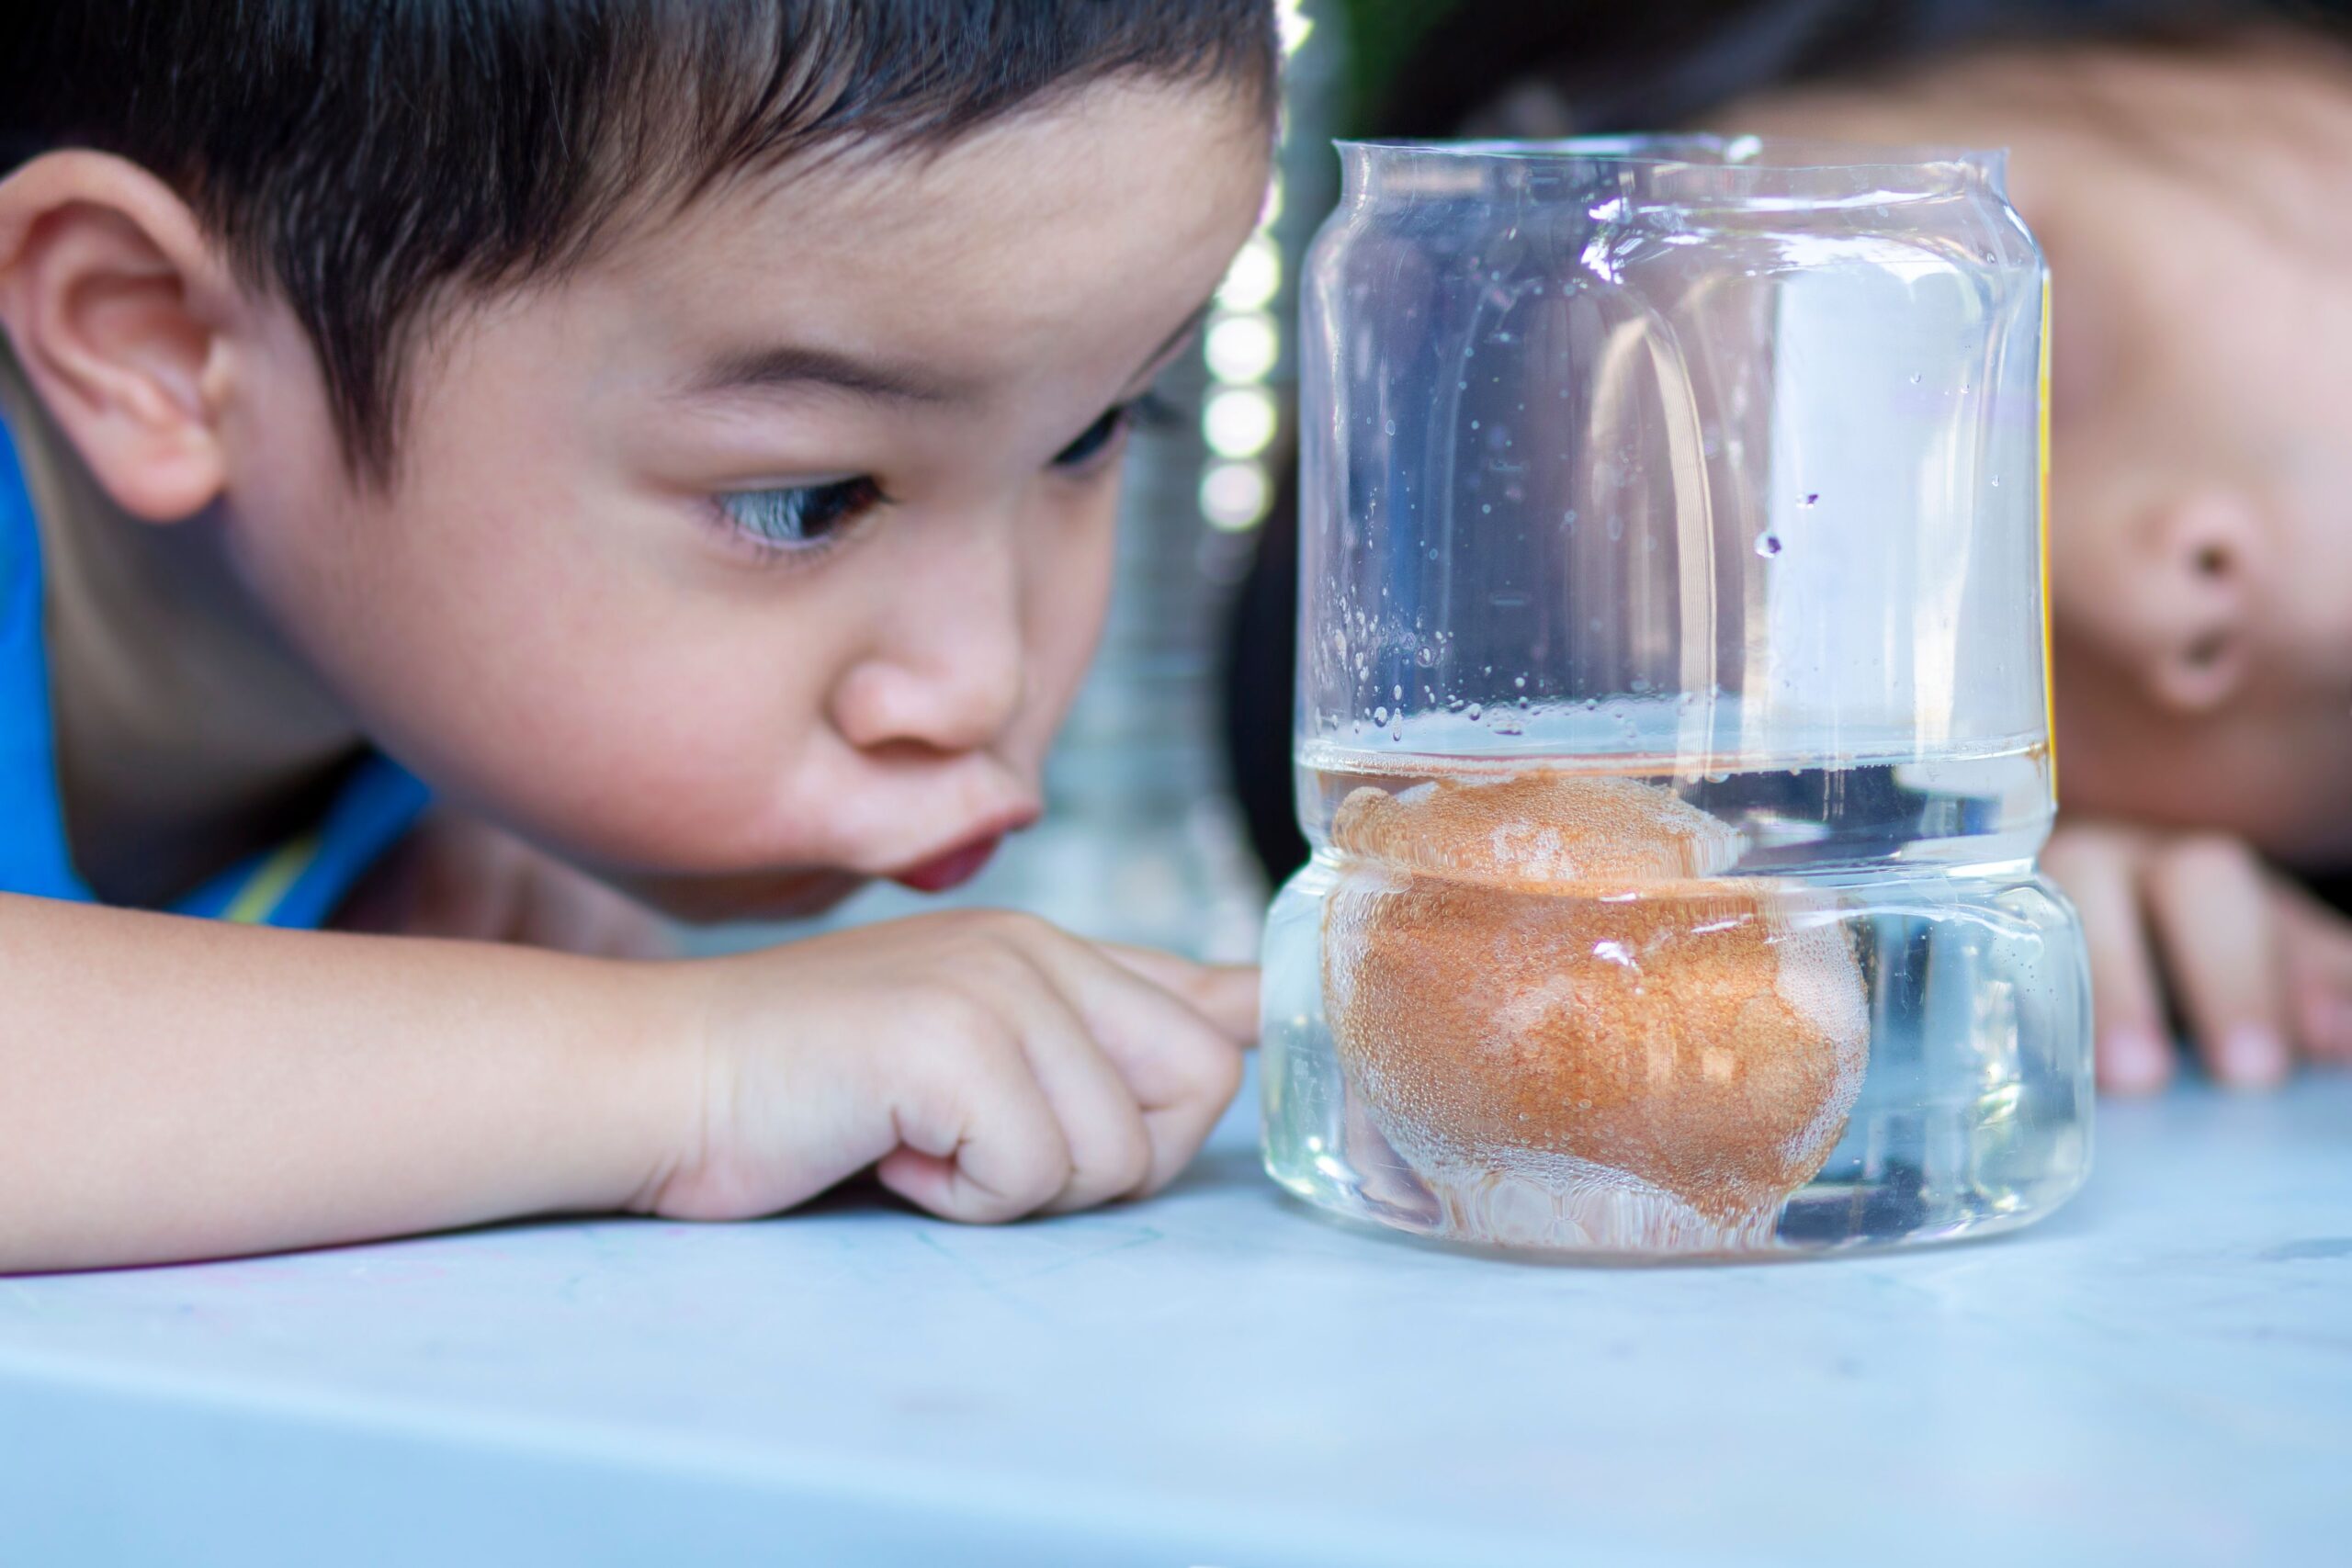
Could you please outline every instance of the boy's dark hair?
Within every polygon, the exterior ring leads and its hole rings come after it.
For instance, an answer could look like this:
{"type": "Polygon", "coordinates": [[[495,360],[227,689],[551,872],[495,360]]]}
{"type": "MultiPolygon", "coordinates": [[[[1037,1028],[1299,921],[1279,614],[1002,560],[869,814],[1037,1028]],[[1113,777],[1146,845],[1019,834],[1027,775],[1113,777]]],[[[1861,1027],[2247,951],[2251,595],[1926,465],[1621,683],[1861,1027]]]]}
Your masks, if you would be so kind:
{"type": "Polygon", "coordinates": [[[854,142],[934,149],[989,121],[1108,77],[1229,83],[1272,115],[1279,65],[1270,0],[37,0],[0,25],[0,172],[47,148],[85,145],[135,160],[182,193],[247,275],[286,297],[314,344],[346,452],[364,475],[388,474],[406,333],[445,289],[514,287],[574,265],[619,221],[650,215],[737,172],[854,142]]]}

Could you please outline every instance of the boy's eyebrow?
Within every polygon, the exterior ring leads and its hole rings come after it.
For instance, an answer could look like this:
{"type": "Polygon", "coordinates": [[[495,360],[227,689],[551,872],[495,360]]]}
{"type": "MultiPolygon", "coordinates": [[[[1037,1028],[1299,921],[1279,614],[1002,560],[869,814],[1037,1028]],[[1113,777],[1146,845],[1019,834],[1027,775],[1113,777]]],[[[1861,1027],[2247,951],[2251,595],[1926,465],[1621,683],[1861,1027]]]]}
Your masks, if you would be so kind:
{"type": "Polygon", "coordinates": [[[726,356],[712,363],[689,386],[690,394],[707,396],[746,391],[779,391],[812,388],[827,389],[877,401],[931,403],[955,401],[966,395],[966,389],[930,368],[911,364],[866,359],[806,344],[778,344],[726,356]]]}
{"type": "MultiPolygon", "coordinates": [[[[701,396],[821,388],[876,401],[927,403],[953,402],[969,395],[967,389],[933,369],[910,363],[871,360],[807,344],[779,344],[721,357],[705,368],[688,386],[689,393],[701,396]]],[[[1214,298],[1202,303],[1148,356],[1138,373],[1155,367],[1201,326],[1215,306],[1214,298]]]]}
{"type": "Polygon", "coordinates": [[[1216,307],[1216,300],[1214,294],[1192,311],[1144,362],[1137,374],[1138,379],[1146,372],[1160,365],[1192,334],[1201,327],[1216,307]]]}

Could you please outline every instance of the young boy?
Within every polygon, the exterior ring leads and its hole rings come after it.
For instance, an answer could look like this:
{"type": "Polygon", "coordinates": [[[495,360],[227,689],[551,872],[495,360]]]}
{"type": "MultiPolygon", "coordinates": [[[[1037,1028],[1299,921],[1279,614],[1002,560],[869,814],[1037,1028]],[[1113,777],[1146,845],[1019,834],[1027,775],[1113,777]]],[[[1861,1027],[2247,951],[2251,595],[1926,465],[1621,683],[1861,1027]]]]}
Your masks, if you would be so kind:
{"type": "Polygon", "coordinates": [[[1115,473],[1129,406],[1186,341],[1263,192],[1276,61],[1266,0],[527,0],[511,5],[59,1],[0,52],[0,108],[20,142],[0,195],[0,1270],[135,1263],[374,1237],[534,1213],[622,1209],[705,1219],[772,1213],[863,1169],[934,1213],[989,1221],[1156,1190],[1187,1161],[1234,1090],[1254,1010],[1254,976],[1091,943],[1014,916],[933,916],[720,962],[643,963],[644,922],[605,888],[690,919],[813,911],[876,875],[943,888],[1036,814],[1039,761],[1079,679],[1104,606],[1115,473]],[[291,931],[339,920],[401,936],[291,931]]]}
{"type": "Polygon", "coordinates": [[[2312,896],[2352,869],[2352,53],[2335,27],[2285,24],[2264,0],[2114,0],[2077,6],[1903,0],[1664,0],[1655,8],[1464,8],[1423,50],[1384,131],[1544,137],[1673,126],[1880,143],[2008,147],[2012,197],[2045,247],[2053,274],[2052,549],[2057,750],[2065,811],[2042,862],[2078,903],[2090,945],[2099,1082],[2111,1091],[2147,1092],[2169,1078],[2176,1021],[2219,1082],[2254,1089],[2281,1082],[2295,1059],[2352,1065],[2352,923],[2312,896]]]}

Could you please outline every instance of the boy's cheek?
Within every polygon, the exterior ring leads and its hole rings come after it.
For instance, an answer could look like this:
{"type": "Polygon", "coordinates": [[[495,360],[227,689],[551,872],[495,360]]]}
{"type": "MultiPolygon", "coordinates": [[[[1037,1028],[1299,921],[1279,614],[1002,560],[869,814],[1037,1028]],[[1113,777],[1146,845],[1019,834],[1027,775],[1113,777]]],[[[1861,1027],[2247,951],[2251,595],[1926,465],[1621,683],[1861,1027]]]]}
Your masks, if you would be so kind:
{"type": "MultiPolygon", "coordinates": [[[[1043,721],[1043,734],[1048,741],[1069,714],[1100,647],[1112,600],[1123,472],[1114,472],[1096,494],[1090,494],[1049,532],[1045,547],[1032,553],[1026,594],[1031,690],[1041,701],[1031,705],[1045,711],[1030,716],[1043,721]]],[[[1134,519],[1128,526],[1150,527],[1156,519],[1134,519]]]]}
{"type": "Polygon", "coordinates": [[[659,667],[558,666],[520,660],[506,675],[505,690],[475,707],[462,687],[443,687],[383,719],[384,728],[409,734],[416,766],[438,785],[472,796],[480,808],[578,858],[645,865],[766,864],[791,845],[780,842],[778,798],[790,793],[808,747],[797,743],[814,725],[808,714],[743,701],[744,685],[720,686],[682,674],[674,681],[650,680],[659,667]]]}

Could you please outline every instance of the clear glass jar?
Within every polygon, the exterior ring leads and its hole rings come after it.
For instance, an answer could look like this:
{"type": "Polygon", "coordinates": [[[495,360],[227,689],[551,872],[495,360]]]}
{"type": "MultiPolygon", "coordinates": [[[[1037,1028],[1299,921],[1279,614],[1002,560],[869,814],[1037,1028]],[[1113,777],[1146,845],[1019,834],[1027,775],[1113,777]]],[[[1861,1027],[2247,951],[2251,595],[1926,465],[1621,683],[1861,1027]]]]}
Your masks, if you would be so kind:
{"type": "Polygon", "coordinates": [[[1300,818],[1316,854],[1274,900],[1265,944],[1265,1161],[1284,1188],[1334,1213],[1461,1242],[1630,1256],[1809,1250],[1982,1234],[2047,1213],[2086,1176],[2091,1119],[2087,974],[2076,916],[2033,864],[2052,819],[2041,491],[2046,269],[2006,196],[1997,155],[1682,137],[1518,144],[1342,144],[1346,191],[1308,260],[1303,332],[1302,622],[1295,767],[1300,818]]]}

